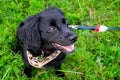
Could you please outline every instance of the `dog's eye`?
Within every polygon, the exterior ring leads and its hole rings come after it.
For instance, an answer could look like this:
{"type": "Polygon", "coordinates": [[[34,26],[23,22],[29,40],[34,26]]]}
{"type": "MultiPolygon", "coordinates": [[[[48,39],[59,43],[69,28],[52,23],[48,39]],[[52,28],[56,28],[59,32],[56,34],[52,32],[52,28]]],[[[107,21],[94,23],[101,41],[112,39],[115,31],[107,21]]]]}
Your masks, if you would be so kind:
{"type": "Polygon", "coordinates": [[[50,26],[50,29],[49,27],[48,32],[52,32],[56,30],[57,28],[54,26],[50,26]]]}

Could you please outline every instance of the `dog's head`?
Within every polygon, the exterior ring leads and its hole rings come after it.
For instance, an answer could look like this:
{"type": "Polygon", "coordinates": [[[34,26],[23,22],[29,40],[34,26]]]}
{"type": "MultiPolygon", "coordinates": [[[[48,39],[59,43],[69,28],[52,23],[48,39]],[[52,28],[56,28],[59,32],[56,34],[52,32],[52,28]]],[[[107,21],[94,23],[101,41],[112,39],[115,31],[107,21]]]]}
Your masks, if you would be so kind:
{"type": "Polygon", "coordinates": [[[47,9],[41,13],[30,17],[25,20],[25,21],[21,23],[19,28],[18,31],[18,36],[20,40],[24,43],[26,43],[32,46],[36,47],[40,47],[42,49],[58,49],[65,53],[70,53],[74,51],[74,44],[77,38],[76,34],[68,27],[68,25],[67,21],[63,15],[63,12],[60,10],[56,8],[52,8],[54,7],[47,9]]]}

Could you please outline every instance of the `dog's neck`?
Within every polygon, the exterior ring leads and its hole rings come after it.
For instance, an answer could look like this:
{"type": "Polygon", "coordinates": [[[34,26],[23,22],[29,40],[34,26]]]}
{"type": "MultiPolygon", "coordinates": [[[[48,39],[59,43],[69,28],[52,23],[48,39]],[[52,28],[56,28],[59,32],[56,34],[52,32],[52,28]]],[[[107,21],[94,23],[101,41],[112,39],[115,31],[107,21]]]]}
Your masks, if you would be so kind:
{"type": "Polygon", "coordinates": [[[43,54],[40,55],[44,55],[42,56],[46,57],[50,55],[55,51],[57,50],[55,49],[44,49],[40,52],[43,54]]]}
{"type": "Polygon", "coordinates": [[[26,49],[35,57],[41,56],[46,57],[52,54],[56,49],[45,49],[41,48],[40,50],[39,48],[35,50],[33,49],[26,49]]]}

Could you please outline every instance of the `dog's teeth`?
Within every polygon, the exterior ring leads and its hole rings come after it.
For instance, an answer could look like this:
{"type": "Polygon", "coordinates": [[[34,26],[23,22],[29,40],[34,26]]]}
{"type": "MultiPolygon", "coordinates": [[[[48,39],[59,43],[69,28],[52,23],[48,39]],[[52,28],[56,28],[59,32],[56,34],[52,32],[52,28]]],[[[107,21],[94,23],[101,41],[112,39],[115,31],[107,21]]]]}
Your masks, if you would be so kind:
{"type": "Polygon", "coordinates": [[[60,45],[56,43],[54,44],[59,47],[60,45]]]}
{"type": "Polygon", "coordinates": [[[55,43],[52,43],[52,45],[55,45],[55,43]]]}

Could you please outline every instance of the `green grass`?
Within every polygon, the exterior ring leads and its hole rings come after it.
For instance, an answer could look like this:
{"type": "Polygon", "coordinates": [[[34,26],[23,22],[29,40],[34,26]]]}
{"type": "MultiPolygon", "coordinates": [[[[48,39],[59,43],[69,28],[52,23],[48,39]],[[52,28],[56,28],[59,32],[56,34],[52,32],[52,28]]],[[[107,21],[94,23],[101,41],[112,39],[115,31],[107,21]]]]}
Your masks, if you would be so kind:
{"type": "MultiPolygon", "coordinates": [[[[0,80],[29,80],[26,76],[22,74],[23,68],[23,63],[22,59],[21,54],[13,54],[14,52],[10,49],[15,45],[16,37],[16,30],[19,23],[27,17],[38,13],[42,11],[48,6],[55,6],[63,10],[67,19],[70,25],[71,24],[86,25],[90,26],[99,24],[103,24],[109,26],[116,26],[120,27],[120,0],[0,0],[0,80]],[[12,43],[12,47],[11,45],[10,43],[12,43]]],[[[75,31],[78,36],[78,40],[75,45],[76,47],[75,46],[76,51],[72,55],[68,55],[66,60],[65,61],[62,66],[62,70],[61,71],[65,72],[66,77],[64,78],[67,80],[116,80],[120,80],[120,31],[110,31],[102,33],[100,33],[89,31],[77,31],[78,30],[75,31]]],[[[47,70],[39,69],[35,69],[33,72],[32,77],[33,75],[32,80],[63,80],[62,78],[58,78],[54,73],[54,70],[55,69],[51,68],[47,70]]]]}

